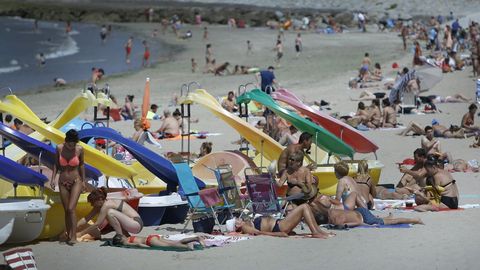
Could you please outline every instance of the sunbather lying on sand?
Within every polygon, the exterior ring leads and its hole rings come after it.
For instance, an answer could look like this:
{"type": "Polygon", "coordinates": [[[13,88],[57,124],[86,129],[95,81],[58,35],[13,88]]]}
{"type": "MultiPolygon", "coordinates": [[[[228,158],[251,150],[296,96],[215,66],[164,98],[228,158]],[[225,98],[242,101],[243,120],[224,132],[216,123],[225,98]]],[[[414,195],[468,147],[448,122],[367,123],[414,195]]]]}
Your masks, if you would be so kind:
{"type": "Polygon", "coordinates": [[[197,243],[204,247],[205,245],[202,236],[196,236],[183,239],[179,241],[176,241],[165,239],[160,235],[156,234],[152,234],[145,237],[137,236],[133,236],[127,237],[121,234],[117,234],[113,237],[112,242],[114,246],[135,246],[148,248],[151,247],[170,247],[182,249],[194,250],[194,244],[197,243]]]}
{"type": "Polygon", "coordinates": [[[303,219],[307,224],[310,229],[312,238],[321,238],[325,239],[329,237],[333,237],[335,233],[328,233],[320,229],[315,219],[311,208],[306,204],[302,204],[293,210],[283,219],[276,219],[272,217],[263,216],[255,218],[253,221],[247,221],[239,219],[234,219],[227,221],[227,230],[232,231],[239,231],[246,234],[259,235],[265,235],[279,237],[287,237],[293,230],[303,219]]]}
{"type": "Polygon", "coordinates": [[[357,208],[354,210],[342,210],[330,209],[328,212],[329,223],[335,225],[345,226],[352,227],[364,225],[382,225],[405,224],[424,224],[420,218],[395,218],[390,214],[389,216],[382,218],[374,216],[368,209],[364,208],[357,208]]]}
{"type": "MultiPolygon", "coordinates": [[[[433,133],[434,137],[453,138],[463,138],[468,137],[475,136],[475,132],[465,132],[465,129],[454,125],[452,125],[448,128],[442,125],[435,119],[433,119],[432,122],[433,133]]],[[[410,132],[415,135],[425,135],[424,127],[417,123],[412,121],[409,124],[406,129],[397,135],[407,136],[410,132]]]]}

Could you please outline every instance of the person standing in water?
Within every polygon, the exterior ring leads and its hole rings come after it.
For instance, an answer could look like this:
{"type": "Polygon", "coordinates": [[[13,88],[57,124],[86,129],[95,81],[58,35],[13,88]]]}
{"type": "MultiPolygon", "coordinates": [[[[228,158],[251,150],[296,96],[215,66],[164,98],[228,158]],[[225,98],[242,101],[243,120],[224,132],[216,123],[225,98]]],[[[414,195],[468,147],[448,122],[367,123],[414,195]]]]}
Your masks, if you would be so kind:
{"type": "Polygon", "coordinates": [[[66,134],[64,143],[57,145],[55,163],[53,168],[52,177],[50,181],[50,186],[54,191],[57,184],[59,188],[61,201],[65,212],[65,224],[66,228],[67,244],[72,245],[76,243],[76,208],[78,201],[80,195],[85,188],[84,150],[82,146],[78,145],[79,139],[78,134],[76,130],[71,129],[66,134]],[[56,176],[59,171],[58,184],[56,181],[56,176]]]}
{"type": "Polygon", "coordinates": [[[150,63],[149,64],[150,52],[149,47],[147,42],[145,39],[142,43],[144,47],[144,54],[142,60],[142,66],[144,67],[148,67],[150,63]]]}
{"type": "Polygon", "coordinates": [[[126,45],[125,43],[126,59],[126,63],[129,64],[130,64],[130,57],[133,45],[133,38],[131,35],[127,41],[126,45]]]}
{"type": "Polygon", "coordinates": [[[102,45],[105,44],[108,31],[106,25],[102,25],[102,29],[101,27],[100,33],[101,41],[102,45]]]}

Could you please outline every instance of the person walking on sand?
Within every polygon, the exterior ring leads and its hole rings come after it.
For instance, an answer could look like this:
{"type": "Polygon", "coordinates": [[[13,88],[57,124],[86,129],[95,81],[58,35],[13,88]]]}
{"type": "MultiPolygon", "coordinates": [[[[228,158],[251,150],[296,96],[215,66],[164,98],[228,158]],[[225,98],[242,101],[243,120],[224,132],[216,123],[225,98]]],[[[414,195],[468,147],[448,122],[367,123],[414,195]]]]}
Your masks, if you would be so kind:
{"type": "Polygon", "coordinates": [[[194,58],[191,58],[191,69],[192,73],[195,73],[197,68],[197,64],[194,58]]]}
{"type": "Polygon", "coordinates": [[[279,39],[276,44],[275,48],[273,49],[276,53],[276,55],[275,62],[277,67],[280,67],[280,61],[283,56],[283,45],[281,40],[279,39]]]}
{"type": "Polygon", "coordinates": [[[142,66],[144,67],[148,67],[150,64],[149,60],[150,56],[150,52],[148,44],[146,40],[143,40],[142,45],[143,43],[144,49],[144,54],[142,60],[142,66]]]}
{"type": "Polygon", "coordinates": [[[213,62],[213,58],[212,45],[210,44],[206,44],[205,57],[206,64],[205,65],[205,71],[208,71],[209,65],[210,64],[213,62]]]}
{"type": "Polygon", "coordinates": [[[276,69],[272,66],[269,66],[267,70],[263,70],[255,74],[257,83],[258,86],[260,79],[260,87],[262,91],[268,94],[269,94],[274,91],[274,86],[279,87],[279,85],[274,74],[274,69],[276,69]]]}
{"type": "Polygon", "coordinates": [[[208,40],[208,29],[205,25],[203,35],[203,40],[206,41],[208,40]]]}
{"type": "Polygon", "coordinates": [[[72,245],[76,243],[76,208],[78,201],[80,195],[85,188],[84,150],[82,146],[78,145],[79,139],[77,131],[70,129],[66,134],[64,143],[57,145],[55,161],[50,182],[50,186],[53,191],[58,184],[60,193],[60,197],[65,213],[65,223],[67,240],[67,244],[72,245]],[[58,183],[56,181],[56,176],[59,172],[58,183]]]}
{"type": "Polygon", "coordinates": [[[413,66],[421,66],[423,65],[423,61],[421,60],[422,56],[422,50],[420,45],[418,41],[415,41],[415,51],[413,61],[413,66]]]}
{"type": "Polygon", "coordinates": [[[303,48],[302,42],[301,35],[302,34],[298,33],[296,39],[295,38],[295,43],[296,57],[298,58],[303,48]]]}
{"type": "Polygon", "coordinates": [[[409,32],[409,27],[405,25],[403,25],[401,31],[401,35],[403,44],[403,48],[405,52],[407,48],[407,39],[409,32]]]}
{"type": "Polygon", "coordinates": [[[131,53],[133,45],[133,38],[134,37],[130,36],[125,45],[126,57],[126,63],[129,64],[131,63],[130,58],[131,53]]]}

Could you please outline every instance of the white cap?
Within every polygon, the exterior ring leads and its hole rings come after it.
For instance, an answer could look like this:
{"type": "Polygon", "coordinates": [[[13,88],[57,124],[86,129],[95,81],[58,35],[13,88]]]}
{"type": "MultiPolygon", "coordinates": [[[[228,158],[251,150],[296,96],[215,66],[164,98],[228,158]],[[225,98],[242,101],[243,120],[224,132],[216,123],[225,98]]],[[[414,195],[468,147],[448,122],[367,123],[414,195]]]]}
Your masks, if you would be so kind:
{"type": "Polygon", "coordinates": [[[235,232],[235,230],[236,218],[232,218],[232,219],[227,220],[225,224],[226,226],[227,231],[230,232],[235,232]]]}

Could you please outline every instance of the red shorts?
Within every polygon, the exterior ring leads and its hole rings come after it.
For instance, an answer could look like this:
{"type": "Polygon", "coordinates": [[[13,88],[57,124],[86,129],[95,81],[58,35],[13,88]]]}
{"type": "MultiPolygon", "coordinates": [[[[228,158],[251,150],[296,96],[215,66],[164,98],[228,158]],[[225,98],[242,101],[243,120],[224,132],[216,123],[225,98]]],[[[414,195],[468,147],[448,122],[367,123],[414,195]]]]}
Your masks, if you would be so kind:
{"type": "Polygon", "coordinates": [[[150,55],[150,54],[148,51],[144,53],[144,59],[147,60],[149,59],[150,55]]]}
{"type": "Polygon", "coordinates": [[[127,46],[126,48],[125,46],[126,52],[127,53],[125,54],[130,55],[132,48],[127,46]]]}

